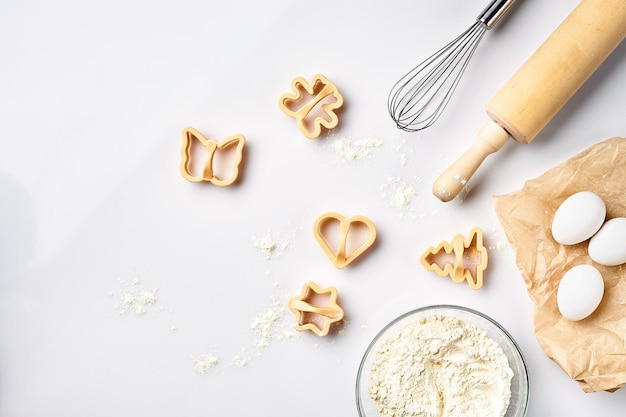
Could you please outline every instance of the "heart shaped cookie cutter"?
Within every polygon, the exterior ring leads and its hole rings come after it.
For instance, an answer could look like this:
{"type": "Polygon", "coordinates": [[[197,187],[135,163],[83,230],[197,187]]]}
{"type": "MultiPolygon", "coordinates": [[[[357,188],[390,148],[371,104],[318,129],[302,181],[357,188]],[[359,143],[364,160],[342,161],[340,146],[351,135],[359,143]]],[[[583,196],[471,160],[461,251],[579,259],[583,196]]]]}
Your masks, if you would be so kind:
{"type": "Polygon", "coordinates": [[[475,226],[470,232],[467,238],[460,234],[456,234],[450,242],[444,241],[434,247],[430,247],[424,252],[420,258],[420,262],[427,270],[432,271],[443,277],[448,276],[456,283],[460,283],[466,280],[471,288],[476,290],[481,288],[483,284],[483,275],[488,263],[488,254],[486,249],[483,244],[483,231],[479,228],[475,226]],[[442,267],[437,261],[447,257],[447,255],[453,255],[454,262],[444,262],[442,267]]]}
{"type": "Polygon", "coordinates": [[[337,303],[338,294],[336,288],[331,286],[325,288],[321,288],[313,282],[309,281],[304,284],[301,294],[299,296],[291,298],[288,302],[288,306],[296,316],[297,330],[302,331],[309,330],[319,336],[324,336],[328,334],[332,325],[343,320],[344,316],[344,311],[337,303]]]}
{"type": "Polygon", "coordinates": [[[199,182],[206,181],[218,186],[227,186],[232,184],[237,180],[239,173],[239,166],[243,158],[243,152],[245,144],[245,137],[240,134],[233,135],[220,142],[211,139],[207,139],[197,130],[192,127],[185,127],[182,131],[182,142],[180,171],[184,178],[191,182],[199,182]],[[231,146],[236,146],[235,151],[235,156],[230,177],[225,179],[221,179],[216,176],[214,172],[214,158],[217,152],[233,147],[231,146]],[[202,170],[199,175],[192,174],[192,145],[197,142],[206,151],[206,159],[202,170]]]}
{"type": "Polygon", "coordinates": [[[320,136],[323,127],[327,129],[334,129],[338,124],[339,120],[336,110],[342,107],[344,99],[335,85],[322,74],[318,74],[313,77],[311,82],[309,83],[301,77],[298,77],[293,80],[291,85],[292,93],[282,95],[279,100],[279,106],[284,113],[291,117],[295,118],[299,129],[307,138],[314,139],[320,136]],[[321,107],[322,114],[317,114],[315,110],[317,107],[321,107]]]}
{"type": "Polygon", "coordinates": [[[361,255],[374,244],[376,237],[376,229],[371,220],[364,216],[354,216],[347,218],[340,214],[335,212],[330,212],[322,215],[315,221],[313,232],[316,239],[335,267],[341,269],[348,265],[361,255]],[[366,228],[367,232],[367,237],[360,242],[360,245],[348,252],[348,244],[350,231],[359,226],[366,228]],[[336,249],[332,248],[331,241],[328,228],[331,223],[337,223],[339,231],[339,241],[336,249]]]}

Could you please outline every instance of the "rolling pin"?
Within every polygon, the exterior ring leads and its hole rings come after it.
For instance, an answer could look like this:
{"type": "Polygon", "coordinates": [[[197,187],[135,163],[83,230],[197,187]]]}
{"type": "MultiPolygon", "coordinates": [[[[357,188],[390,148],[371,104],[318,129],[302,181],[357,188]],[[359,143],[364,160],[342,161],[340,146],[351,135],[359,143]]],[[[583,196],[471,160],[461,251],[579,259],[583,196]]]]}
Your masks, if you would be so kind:
{"type": "Polygon", "coordinates": [[[433,194],[444,202],[454,199],[487,156],[499,150],[511,138],[522,144],[529,144],[620,43],[626,36],[626,0],[582,0],[578,5],[522,66],[491,99],[486,106],[486,112],[490,119],[479,131],[472,147],[438,177],[433,186],[433,194]]]}

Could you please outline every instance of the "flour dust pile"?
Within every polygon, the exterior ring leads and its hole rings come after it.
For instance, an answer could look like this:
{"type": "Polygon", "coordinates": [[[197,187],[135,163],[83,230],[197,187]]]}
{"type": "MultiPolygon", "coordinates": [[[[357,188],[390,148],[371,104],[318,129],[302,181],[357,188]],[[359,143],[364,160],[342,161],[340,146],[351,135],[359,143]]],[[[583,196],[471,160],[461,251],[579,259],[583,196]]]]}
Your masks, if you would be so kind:
{"type": "Polygon", "coordinates": [[[368,137],[363,139],[353,140],[347,138],[337,137],[333,137],[328,141],[328,145],[340,158],[343,163],[353,163],[358,161],[370,159],[376,150],[380,149],[383,145],[383,142],[373,137],[368,137]]]}
{"type": "Polygon", "coordinates": [[[253,238],[253,244],[261,254],[264,260],[268,261],[274,258],[280,257],[283,253],[291,248],[292,244],[291,243],[295,236],[295,232],[276,231],[271,229],[266,232],[253,238]]]}
{"type": "Polygon", "coordinates": [[[208,372],[216,367],[219,363],[219,357],[213,354],[204,354],[198,357],[192,355],[192,360],[196,369],[201,375],[205,375],[208,372]]]}
{"type": "Polygon", "coordinates": [[[416,201],[419,195],[419,191],[423,182],[421,178],[415,176],[410,182],[398,176],[392,176],[387,177],[381,185],[380,188],[383,200],[389,206],[396,210],[399,219],[412,221],[425,216],[424,212],[418,212],[416,201]]]}
{"type": "Polygon", "coordinates": [[[158,300],[158,288],[148,287],[143,284],[137,275],[133,272],[130,276],[119,278],[120,288],[115,292],[108,293],[111,297],[117,295],[117,302],[114,307],[120,315],[132,314],[136,316],[142,316],[155,306],[158,300]]]}
{"type": "Polygon", "coordinates": [[[291,315],[284,303],[279,299],[273,296],[271,304],[266,308],[251,321],[250,328],[254,332],[256,339],[253,346],[260,349],[266,348],[272,340],[284,341],[296,338],[299,334],[295,328],[292,320],[286,320],[286,318],[291,319],[291,315]]]}
{"type": "Polygon", "coordinates": [[[501,417],[505,415],[511,398],[511,382],[513,375],[506,356],[498,344],[477,327],[452,317],[433,315],[419,319],[403,328],[399,333],[382,344],[373,362],[370,383],[370,395],[382,417],[402,416],[439,417],[501,417]]]}

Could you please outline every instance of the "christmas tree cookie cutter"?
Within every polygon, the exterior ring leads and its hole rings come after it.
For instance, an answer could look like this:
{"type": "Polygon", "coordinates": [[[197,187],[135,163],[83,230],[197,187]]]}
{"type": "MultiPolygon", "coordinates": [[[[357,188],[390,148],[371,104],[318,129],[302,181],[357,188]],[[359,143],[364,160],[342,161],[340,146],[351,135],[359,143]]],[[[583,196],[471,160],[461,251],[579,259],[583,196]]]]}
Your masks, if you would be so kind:
{"type": "Polygon", "coordinates": [[[295,316],[298,331],[304,331],[309,330],[319,336],[326,336],[331,329],[332,325],[342,321],[344,317],[344,311],[337,303],[338,294],[336,288],[331,286],[325,288],[321,288],[313,282],[310,281],[305,283],[299,296],[291,298],[288,302],[288,306],[295,316]]]}
{"type": "Polygon", "coordinates": [[[210,139],[206,139],[199,131],[192,127],[185,127],[182,131],[182,142],[180,171],[184,178],[191,182],[201,182],[206,181],[218,186],[227,186],[232,184],[237,180],[239,173],[239,168],[243,158],[243,154],[245,143],[245,137],[240,134],[233,135],[220,142],[210,139]],[[234,153],[234,159],[231,171],[230,176],[226,178],[220,178],[215,175],[214,166],[214,160],[217,155],[225,152],[235,146],[234,153]],[[194,144],[199,149],[205,150],[206,157],[201,172],[196,174],[192,173],[192,165],[194,144]]]}
{"type": "Polygon", "coordinates": [[[335,267],[341,269],[348,265],[360,256],[373,245],[376,239],[376,229],[371,220],[364,216],[354,216],[347,218],[340,214],[335,212],[330,212],[322,215],[315,221],[313,232],[316,239],[335,267]],[[350,235],[357,228],[361,228],[365,230],[366,237],[358,240],[355,248],[348,250],[348,242],[350,235]],[[331,227],[334,222],[337,226],[339,236],[337,248],[333,248],[331,236],[331,227]]]}
{"type": "Polygon", "coordinates": [[[289,116],[295,118],[299,129],[307,138],[312,139],[319,137],[322,131],[322,127],[328,129],[333,129],[339,124],[339,117],[335,111],[342,107],[344,99],[335,85],[322,74],[316,74],[310,83],[301,77],[295,78],[291,84],[292,93],[288,93],[281,96],[279,100],[279,106],[282,111],[289,116]]]}
{"type": "Polygon", "coordinates": [[[460,283],[466,280],[471,288],[476,290],[481,288],[483,284],[483,275],[488,263],[488,254],[486,249],[483,244],[483,231],[479,228],[475,226],[470,232],[467,238],[460,234],[455,235],[450,242],[444,241],[434,247],[430,247],[424,252],[420,258],[420,262],[427,270],[432,271],[443,277],[448,276],[456,283],[460,283]]]}

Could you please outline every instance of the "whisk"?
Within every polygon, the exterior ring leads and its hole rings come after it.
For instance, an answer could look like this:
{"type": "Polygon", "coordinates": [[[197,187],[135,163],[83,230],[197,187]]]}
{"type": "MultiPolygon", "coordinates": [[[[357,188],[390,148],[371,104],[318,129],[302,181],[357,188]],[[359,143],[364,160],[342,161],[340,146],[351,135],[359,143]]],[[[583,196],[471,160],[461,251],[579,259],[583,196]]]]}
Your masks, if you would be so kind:
{"type": "Polygon", "coordinates": [[[434,124],[441,115],[451,98],[470,60],[486,31],[491,29],[516,0],[492,0],[477,18],[475,23],[456,38],[414,68],[395,83],[390,92],[388,99],[388,110],[390,115],[399,129],[411,132],[422,130],[434,124]]]}

